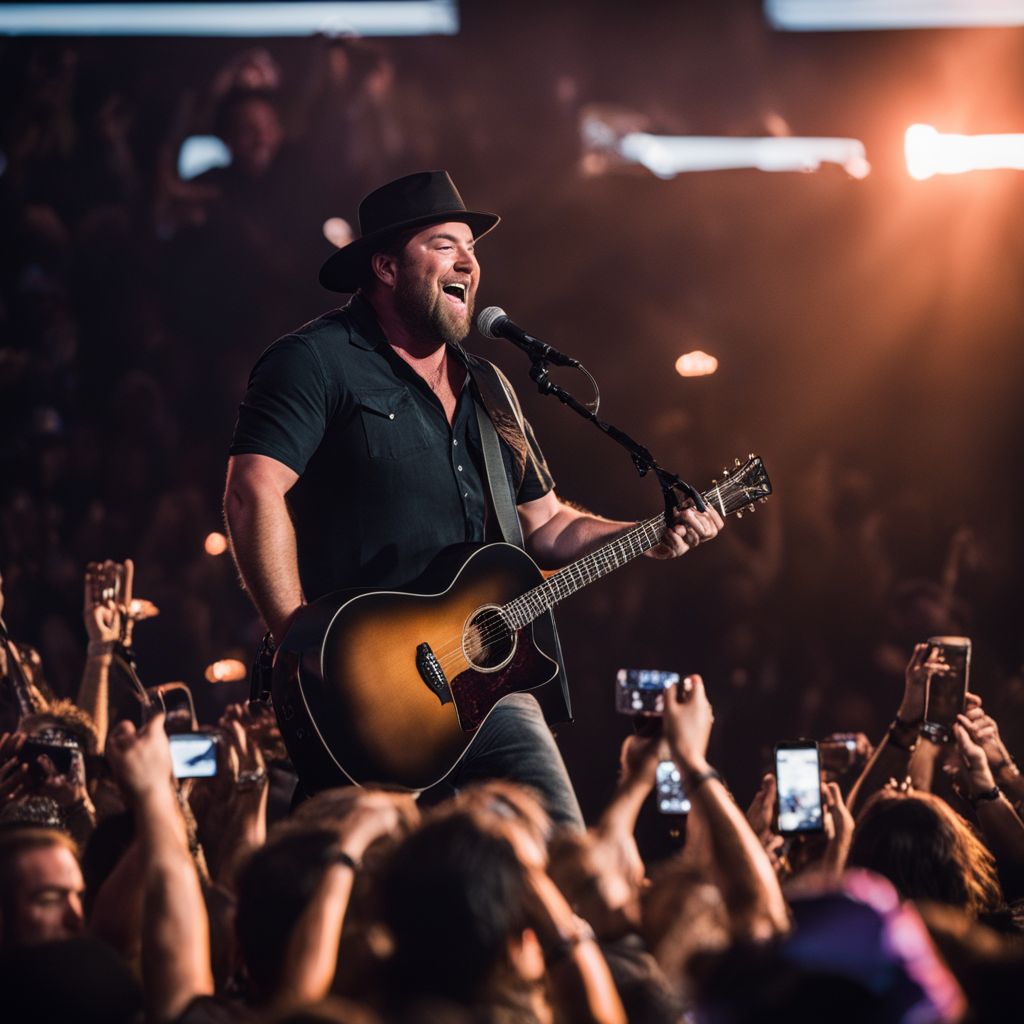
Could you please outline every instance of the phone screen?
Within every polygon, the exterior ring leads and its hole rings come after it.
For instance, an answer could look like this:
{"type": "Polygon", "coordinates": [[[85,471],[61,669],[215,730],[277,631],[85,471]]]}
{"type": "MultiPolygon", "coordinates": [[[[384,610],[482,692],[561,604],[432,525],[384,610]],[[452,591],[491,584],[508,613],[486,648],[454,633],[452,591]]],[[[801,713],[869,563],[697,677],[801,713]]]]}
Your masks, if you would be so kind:
{"type": "Polygon", "coordinates": [[[664,710],[664,690],[667,685],[678,684],[680,676],[677,672],[647,669],[620,669],[617,674],[616,689],[616,711],[625,714],[662,715],[664,710]]]}
{"type": "Polygon", "coordinates": [[[776,749],[775,754],[778,800],[778,830],[780,834],[788,835],[823,831],[823,821],[819,754],[815,742],[779,745],[776,749]]]}
{"type": "Polygon", "coordinates": [[[963,712],[968,685],[971,648],[970,640],[962,637],[934,637],[929,640],[929,644],[947,666],[946,670],[933,673],[929,676],[923,730],[932,740],[943,741],[948,739],[952,726],[956,721],[957,715],[963,712]]]}
{"type": "Polygon", "coordinates": [[[663,814],[688,814],[691,808],[691,804],[684,792],[680,773],[673,760],[662,760],[657,764],[656,781],[656,788],[658,807],[658,811],[663,814]]]}
{"type": "Polygon", "coordinates": [[[176,778],[206,778],[215,776],[217,772],[217,761],[216,740],[213,735],[202,733],[183,733],[169,735],[174,773],[176,778]]]}

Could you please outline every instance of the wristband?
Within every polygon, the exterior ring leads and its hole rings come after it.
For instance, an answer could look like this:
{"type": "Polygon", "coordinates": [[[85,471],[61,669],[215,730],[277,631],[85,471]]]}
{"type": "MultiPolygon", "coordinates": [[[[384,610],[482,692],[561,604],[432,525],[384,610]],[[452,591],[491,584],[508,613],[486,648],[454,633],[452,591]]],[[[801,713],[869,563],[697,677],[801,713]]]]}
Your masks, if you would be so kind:
{"type": "Polygon", "coordinates": [[[994,785],[989,789],[977,794],[968,794],[968,801],[975,807],[980,803],[994,801],[998,800],[1001,794],[1001,791],[998,785],[994,785]]]}
{"type": "Polygon", "coordinates": [[[97,640],[88,642],[87,653],[88,657],[110,656],[114,653],[115,641],[108,641],[97,640]]]}
{"type": "Polygon", "coordinates": [[[685,778],[687,786],[691,792],[704,783],[712,779],[716,780],[724,785],[724,779],[718,771],[710,767],[708,770],[691,775],[687,774],[685,778]]]}
{"type": "Polygon", "coordinates": [[[587,942],[596,941],[596,936],[591,926],[584,920],[578,919],[576,930],[569,936],[560,935],[554,941],[543,944],[543,952],[546,964],[549,968],[571,955],[578,946],[587,942]]]}
{"type": "Polygon", "coordinates": [[[338,864],[342,865],[350,869],[354,873],[358,873],[362,866],[351,856],[343,850],[335,848],[329,851],[325,856],[324,861],[326,866],[338,864]]]}
{"type": "Polygon", "coordinates": [[[916,749],[918,738],[918,723],[909,723],[901,720],[897,717],[891,724],[887,732],[888,745],[907,753],[911,753],[916,749]],[[903,741],[903,737],[899,737],[898,733],[902,730],[909,730],[914,729],[914,738],[908,743],[903,741]]]}

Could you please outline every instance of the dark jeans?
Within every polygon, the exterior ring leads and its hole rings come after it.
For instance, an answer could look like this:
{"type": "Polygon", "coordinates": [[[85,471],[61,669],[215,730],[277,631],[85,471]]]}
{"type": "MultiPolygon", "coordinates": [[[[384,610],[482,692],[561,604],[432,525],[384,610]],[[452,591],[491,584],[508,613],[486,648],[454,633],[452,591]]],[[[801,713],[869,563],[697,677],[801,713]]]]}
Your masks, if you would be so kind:
{"type": "Polygon", "coordinates": [[[495,707],[481,728],[469,751],[445,782],[428,792],[428,803],[478,781],[501,779],[528,786],[538,792],[546,809],[556,824],[580,829],[584,827],[582,813],[562,758],[535,698],[528,693],[512,694],[495,707]]]}

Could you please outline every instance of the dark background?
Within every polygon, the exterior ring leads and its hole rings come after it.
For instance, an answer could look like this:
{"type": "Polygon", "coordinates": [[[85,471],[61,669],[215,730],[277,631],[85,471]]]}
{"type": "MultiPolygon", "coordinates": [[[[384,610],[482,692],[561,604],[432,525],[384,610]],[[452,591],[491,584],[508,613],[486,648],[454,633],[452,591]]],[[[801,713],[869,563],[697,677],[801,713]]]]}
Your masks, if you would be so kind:
{"type": "MultiPolygon", "coordinates": [[[[315,285],[316,268],[331,249],[318,228],[327,215],[354,219],[359,196],[378,183],[422,167],[447,167],[471,208],[500,211],[504,223],[479,246],[484,279],[477,305],[499,304],[531,331],[582,359],[601,384],[602,415],[649,445],[662,462],[702,487],[736,456],[761,453],[777,490],[770,503],[682,562],[633,564],[574,598],[559,614],[577,721],[559,735],[586,812],[599,808],[615,775],[615,747],[629,725],[613,713],[613,680],[620,665],[703,672],[717,713],[713,755],[745,799],[776,740],[857,728],[877,734],[899,702],[901,662],[913,641],[938,632],[967,632],[975,639],[975,684],[1016,740],[1022,702],[1020,461],[1022,175],[1008,170],[912,181],[903,162],[903,132],[913,121],[964,133],[1024,131],[1024,32],[1011,30],[785,34],[771,31],[757,3],[463,3],[458,37],[377,41],[351,49],[349,78],[326,86],[331,47],[325,40],[0,40],[2,276],[2,546],[0,552],[11,632],[40,648],[54,689],[72,694],[81,664],[80,571],[88,558],[136,558],[139,595],[156,601],[163,614],[136,632],[145,681],[189,680],[207,716],[245,687],[203,682],[205,664],[230,653],[247,658],[260,631],[227,560],[202,553],[203,536],[218,527],[226,445],[249,366],[273,338],[338,301],[315,285]],[[680,134],[846,136],[863,140],[873,171],[861,181],[830,165],[813,174],[714,171],[661,181],[634,167],[588,176],[578,140],[579,114],[593,105],[632,112],[651,131],[680,134]],[[267,49],[281,71],[275,95],[287,138],[270,179],[224,222],[219,199],[180,198],[167,178],[168,155],[185,132],[209,130],[212,84],[228,62],[253,45],[267,49]],[[677,355],[697,347],[720,359],[716,376],[683,380],[672,369],[677,355]],[[941,585],[958,542],[956,584],[941,585]]],[[[508,372],[542,441],[562,496],[609,516],[639,518],[659,508],[656,483],[638,478],[627,456],[562,407],[533,393],[524,356],[472,334],[468,344],[508,372]]],[[[584,377],[557,378],[586,398],[584,377]]]]}

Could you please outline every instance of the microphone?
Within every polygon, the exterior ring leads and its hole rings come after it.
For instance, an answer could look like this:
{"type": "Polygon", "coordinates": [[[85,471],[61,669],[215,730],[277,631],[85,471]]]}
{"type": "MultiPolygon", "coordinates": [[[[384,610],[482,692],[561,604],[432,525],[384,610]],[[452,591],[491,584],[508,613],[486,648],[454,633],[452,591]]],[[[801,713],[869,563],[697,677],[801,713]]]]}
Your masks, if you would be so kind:
{"type": "Polygon", "coordinates": [[[510,320],[504,310],[496,306],[489,306],[479,313],[476,323],[481,334],[490,339],[503,338],[510,341],[533,358],[539,358],[558,366],[577,368],[581,366],[579,361],[562,353],[532,336],[510,320]]]}

